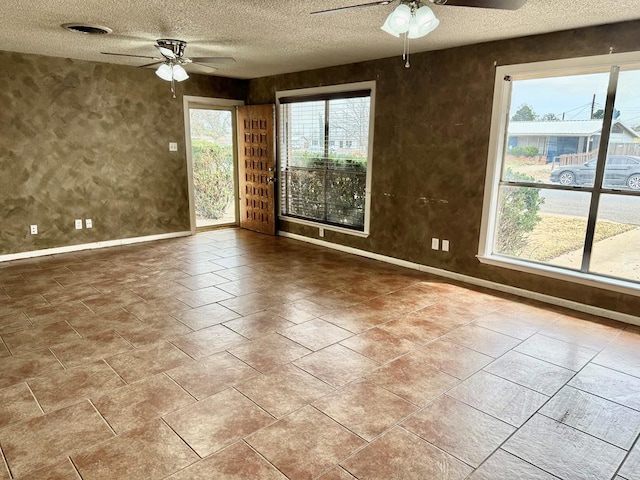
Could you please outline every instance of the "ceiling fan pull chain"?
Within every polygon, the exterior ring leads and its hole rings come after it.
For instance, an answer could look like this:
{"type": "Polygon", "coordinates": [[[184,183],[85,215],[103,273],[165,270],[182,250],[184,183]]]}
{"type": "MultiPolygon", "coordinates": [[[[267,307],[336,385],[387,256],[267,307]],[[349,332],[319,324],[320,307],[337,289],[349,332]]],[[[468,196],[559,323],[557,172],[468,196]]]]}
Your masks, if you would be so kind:
{"type": "Polygon", "coordinates": [[[410,62],[409,58],[410,54],[409,47],[408,34],[405,34],[404,39],[404,47],[403,60],[405,60],[405,68],[410,68],[410,62]]]}

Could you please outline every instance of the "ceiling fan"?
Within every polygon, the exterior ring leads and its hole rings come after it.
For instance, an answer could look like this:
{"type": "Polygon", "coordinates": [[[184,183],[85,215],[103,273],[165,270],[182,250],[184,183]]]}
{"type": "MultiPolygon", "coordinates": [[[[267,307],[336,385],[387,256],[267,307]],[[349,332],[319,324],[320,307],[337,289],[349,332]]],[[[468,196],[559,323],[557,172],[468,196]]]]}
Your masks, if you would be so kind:
{"type": "MultiPolygon", "coordinates": [[[[385,32],[397,37],[403,34],[404,49],[402,57],[406,68],[410,68],[409,55],[409,39],[419,38],[426,35],[436,29],[440,23],[431,9],[427,4],[430,3],[441,6],[451,6],[472,7],[507,10],[516,10],[523,6],[527,0],[400,0],[398,5],[388,16],[381,28],[385,32]]],[[[343,12],[356,9],[387,5],[391,4],[394,0],[378,0],[372,2],[345,6],[311,12],[311,15],[319,15],[343,12]]]]}
{"type": "Polygon", "coordinates": [[[187,43],[186,41],[174,39],[157,39],[155,46],[158,50],[161,56],[150,56],[103,52],[101,54],[108,55],[152,59],[153,62],[141,65],[140,68],[159,65],[156,71],[156,75],[162,79],[171,82],[171,91],[175,99],[175,82],[180,82],[190,78],[184,67],[190,64],[201,66],[215,70],[215,67],[207,64],[227,64],[237,62],[233,57],[185,57],[184,53],[187,43]]]}

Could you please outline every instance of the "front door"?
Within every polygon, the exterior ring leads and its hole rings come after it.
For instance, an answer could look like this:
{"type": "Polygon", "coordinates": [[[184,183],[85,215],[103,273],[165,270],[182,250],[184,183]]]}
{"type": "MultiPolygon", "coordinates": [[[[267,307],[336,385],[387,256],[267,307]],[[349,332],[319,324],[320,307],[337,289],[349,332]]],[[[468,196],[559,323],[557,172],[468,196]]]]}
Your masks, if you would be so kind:
{"type": "Polygon", "coordinates": [[[276,175],[275,156],[275,105],[252,105],[237,107],[237,121],[239,164],[240,226],[243,228],[275,236],[276,215],[275,188],[276,175]]]}

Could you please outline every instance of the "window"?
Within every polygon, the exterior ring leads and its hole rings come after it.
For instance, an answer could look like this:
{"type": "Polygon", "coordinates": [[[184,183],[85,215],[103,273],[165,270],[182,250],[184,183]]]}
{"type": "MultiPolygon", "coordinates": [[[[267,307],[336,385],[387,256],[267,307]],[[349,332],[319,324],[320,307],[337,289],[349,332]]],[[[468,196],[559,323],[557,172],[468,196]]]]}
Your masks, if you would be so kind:
{"type": "Polygon", "coordinates": [[[523,65],[506,66],[497,68],[491,138],[484,203],[482,234],[478,257],[483,262],[627,292],[640,295],[640,89],[640,54],[632,53],[523,65]]]}
{"type": "Polygon", "coordinates": [[[280,131],[279,160],[280,195],[280,216],[288,221],[317,225],[325,228],[358,235],[368,235],[371,171],[371,153],[373,122],[374,82],[364,82],[356,84],[281,92],[277,93],[280,131]]]}

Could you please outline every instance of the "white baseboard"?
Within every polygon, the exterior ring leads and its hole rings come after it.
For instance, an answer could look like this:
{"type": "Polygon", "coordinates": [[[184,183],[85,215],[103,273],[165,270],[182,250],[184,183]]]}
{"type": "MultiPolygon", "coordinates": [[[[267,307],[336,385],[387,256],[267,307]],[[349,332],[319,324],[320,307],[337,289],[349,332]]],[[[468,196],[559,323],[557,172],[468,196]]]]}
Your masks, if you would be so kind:
{"type": "Polygon", "coordinates": [[[11,254],[0,255],[0,262],[44,256],[94,249],[126,245],[188,236],[192,235],[192,231],[185,231],[181,232],[176,232],[129,238],[105,241],[74,245],[31,251],[22,252],[11,254]]]}
{"type": "Polygon", "coordinates": [[[408,268],[470,284],[491,289],[550,304],[631,324],[640,326],[640,317],[635,316],[598,307],[556,297],[474,277],[433,267],[378,254],[371,252],[283,231],[279,231],[278,235],[360,256],[408,268]]]}

